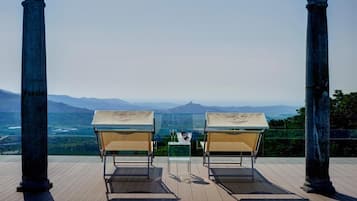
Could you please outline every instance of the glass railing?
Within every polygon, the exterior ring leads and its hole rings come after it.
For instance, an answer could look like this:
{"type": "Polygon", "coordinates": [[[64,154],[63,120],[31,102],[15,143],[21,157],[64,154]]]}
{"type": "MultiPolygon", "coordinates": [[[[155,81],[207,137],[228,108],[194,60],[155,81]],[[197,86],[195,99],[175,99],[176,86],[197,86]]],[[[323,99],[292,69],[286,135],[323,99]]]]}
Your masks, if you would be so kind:
{"type": "MultiPolygon", "coordinates": [[[[51,155],[98,155],[98,148],[96,138],[91,125],[90,125],[92,114],[49,114],[48,139],[48,153],[51,155]]],[[[203,133],[205,117],[203,114],[183,114],[161,113],[155,113],[155,131],[154,139],[156,143],[155,155],[160,156],[167,156],[167,143],[171,140],[170,133],[173,130],[177,132],[184,131],[193,133],[191,143],[192,143],[191,150],[193,156],[202,156],[202,149],[199,142],[203,140],[204,132],[203,133]]],[[[305,135],[303,129],[268,129],[263,135],[262,141],[260,145],[259,156],[274,157],[300,157],[304,156],[305,150],[305,135]]],[[[21,154],[21,131],[18,115],[11,114],[9,113],[7,117],[3,112],[0,119],[0,154],[21,154]]],[[[357,157],[357,130],[339,129],[332,129],[330,141],[330,155],[337,157],[357,157]]]]}
{"type": "MultiPolygon", "coordinates": [[[[263,135],[262,141],[260,145],[259,156],[274,157],[303,157],[305,152],[305,144],[304,131],[300,129],[268,129],[263,135]]],[[[96,139],[94,134],[90,136],[86,135],[49,135],[48,140],[48,153],[51,155],[94,155],[98,154],[98,148],[96,139]]],[[[330,141],[330,156],[337,157],[357,157],[357,138],[356,136],[357,130],[331,130],[331,134],[334,133],[336,136],[331,135],[330,141]],[[338,137],[339,134],[345,134],[348,133],[348,136],[338,137]]],[[[0,138],[0,154],[21,154],[21,135],[2,135],[0,138]]],[[[167,145],[171,138],[169,135],[155,135],[155,139],[156,143],[155,148],[155,155],[160,156],[167,156],[167,145]]],[[[201,130],[194,131],[194,136],[191,141],[192,156],[202,156],[202,149],[199,142],[203,140],[203,133],[200,132],[201,130]]]]}
{"type": "MultiPolygon", "coordinates": [[[[305,155],[305,133],[304,129],[270,129],[264,132],[261,148],[259,151],[259,155],[263,156],[280,157],[295,157],[293,156],[301,157],[305,155]]],[[[357,156],[357,129],[331,129],[330,134],[330,156],[337,157],[353,157],[357,156]]]]}

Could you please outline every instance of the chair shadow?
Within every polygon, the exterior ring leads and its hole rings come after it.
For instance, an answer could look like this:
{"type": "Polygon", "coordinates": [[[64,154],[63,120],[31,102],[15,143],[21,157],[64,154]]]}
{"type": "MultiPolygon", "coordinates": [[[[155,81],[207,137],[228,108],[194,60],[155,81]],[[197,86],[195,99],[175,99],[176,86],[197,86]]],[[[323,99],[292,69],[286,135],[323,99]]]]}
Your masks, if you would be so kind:
{"type": "Polygon", "coordinates": [[[23,193],[24,199],[24,201],[54,201],[54,200],[50,192],[41,192],[35,193],[25,192],[23,193]]]}
{"type": "Polygon", "coordinates": [[[202,178],[193,174],[191,176],[192,183],[196,184],[205,185],[209,185],[210,183],[206,181],[204,181],[206,180],[202,178]]]}
{"type": "MultiPolygon", "coordinates": [[[[168,200],[172,201],[174,200],[178,200],[178,198],[166,185],[162,180],[162,175],[163,169],[156,167],[150,167],[150,179],[145,176],[113,176],[106,180],[107,189],[109,194],[125,194],[132,193],[134,198],[127,199],[113,198],[108,200],[114,201],[133,200],[137,201],[144,200],[155,200],[149,197],[144,199],[135,199],[135,194],[143,194],[147,193],[154,194],[169,194],[173,195],[174,199],[170,198],[160,199],[154,199],[157,200],[168,200]]],[[[114,174],[145,174],[148,168],[144,167],[121,167],[115,169],[114,174]]]]}
{"type": "Polygon", "coordinates": [[[186,183],[191,183],[201,185],[209,185],[210,183],[206,181],[202,178],[193,174],[191,174],[191,176],[186,177],[182,178],[176,175],[170,174],[169,177],[179,183],[183,182],[186,183]]]}
{"type": "MultiPolygon", "coordinates": [[[[269,197],[274,197],[274,195],[280,196],[281,195],[291,195],[292,198],[278,199],[281,200],[293,200],[306,201],[310,199],[300,197],[295,194],[272,183],[268,180],[258,171],[254,168],[254,180],[250,177],[251,173],[251,168],[210,168],[216,183],[231,195],[235,198],[234,195],[242,195],[246,194],[253,195],[269,195],[269,197]],[[219,176],[222,175],[231,175],[241,175],[239,176],[219,176]]],[[[248,200],[255,200],[253,201],[264,200],[275,200],[274,198],[270,199],[265,198],[265,199],[258,198],[254,199],[253,197],[248,200]]],[[[240,198],[240,200],[245,200],[244,198],[240,198]]]]}

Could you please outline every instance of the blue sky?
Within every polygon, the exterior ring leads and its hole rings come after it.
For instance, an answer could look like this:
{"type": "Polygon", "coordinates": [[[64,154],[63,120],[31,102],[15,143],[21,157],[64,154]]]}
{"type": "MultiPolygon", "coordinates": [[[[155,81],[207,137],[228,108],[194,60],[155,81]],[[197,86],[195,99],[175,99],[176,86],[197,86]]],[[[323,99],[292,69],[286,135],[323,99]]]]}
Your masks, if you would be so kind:
{"type": "MultiPolygon", "coordinates": [[[[228,0],[221,1],[205,0],[132,0],[128,1],[110,0],[46,0],[46,19],[48,90],[50,94],[63,94],[79,97],[120,98],[131,101],[191,101],[209,104],[252,105],[286,104],[303,105],[305,94],[305,49],[307,13],[305,0],[262,0],[258,1],[228,0]]],[[[330,80],[330,90],[341,89],[346,92],[357,91],[356,67],[357,31],[356,0],[330,0],[328,9],[330,80]]],[[[4,0],[0,1],[0,88],[16,92],[20,92],[21,80],[21,60],[22,8],[21,1],[4,0]]]]}

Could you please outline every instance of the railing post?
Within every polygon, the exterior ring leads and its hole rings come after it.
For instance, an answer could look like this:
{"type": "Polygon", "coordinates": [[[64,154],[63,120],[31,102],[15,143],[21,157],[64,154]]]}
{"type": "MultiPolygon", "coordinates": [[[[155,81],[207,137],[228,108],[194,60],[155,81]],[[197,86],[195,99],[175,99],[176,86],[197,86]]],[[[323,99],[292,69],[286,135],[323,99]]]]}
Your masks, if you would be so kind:
{"type": "Polygon", "coordinates": [[[325,194],[334,194],[335,190],[330,180],[329,173],[329,149],[330,127],[329,117],[330,113],[329,83],[328,48],[327,15],[326,17],[327,0],[308,0],[307,7],[308,13],[307,32],[306,65],[306,112],[305,135],[305,147],[306,169],[305,183],[302,188],[307,192],[325,194]]]}

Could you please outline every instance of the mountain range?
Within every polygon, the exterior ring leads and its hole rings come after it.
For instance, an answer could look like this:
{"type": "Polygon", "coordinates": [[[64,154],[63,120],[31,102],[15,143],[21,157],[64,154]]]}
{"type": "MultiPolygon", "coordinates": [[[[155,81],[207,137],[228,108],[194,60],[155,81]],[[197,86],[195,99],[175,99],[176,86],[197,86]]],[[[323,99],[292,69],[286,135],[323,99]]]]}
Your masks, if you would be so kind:
{"type": "MultiPolygon", "coordinates": [[[[192,102],[182,105],[178,105],[174,103],[132,103],[119,99],[109,99],[87,98],[77,98],[64,95],[48,95],[48,109],[49,113],[89,113],[95,110],[154,110],[155,112],[168,113],[189,113],[202,114],[206,112],[263,112],[270,118],[285,118],[296,114],[296,109],[299,107],[282,105],[264,106],[255,107],[251,106],[243,106],[237,107],[231,106],[227,107],[219,106],[207,106],[192,102]]],[[[0,112],[20,112],[20,95],[0,89],[0,112]]]]}
{"type": "MultiPolygon", "coordinates": [[[[0,89],[0,112],[20,112],[21,110],[21,98],[19,94],[16,94],[11,92],[5,91],[0,89]]],[[[84,108],[75,107],[68,104],[62,103],[64,102],[53,102],[55,101],[48,100],[48,111],[54,113],[88,113],[92,112],[91,110],[84,108]]]]}
{"type": "Polygon", "coordinates": [[[48,98],[49,101],[58,102],[66,104],[75,107],[81,108],[85,108],[91,110],[141,110],[145,109],[145,108],[139,105],[135,105],[123,100],[119,99],[106,99],[88,98],[84,97],[80,98],[75,98],[70,96],[62,95],[49,95],[48,98]]]}

